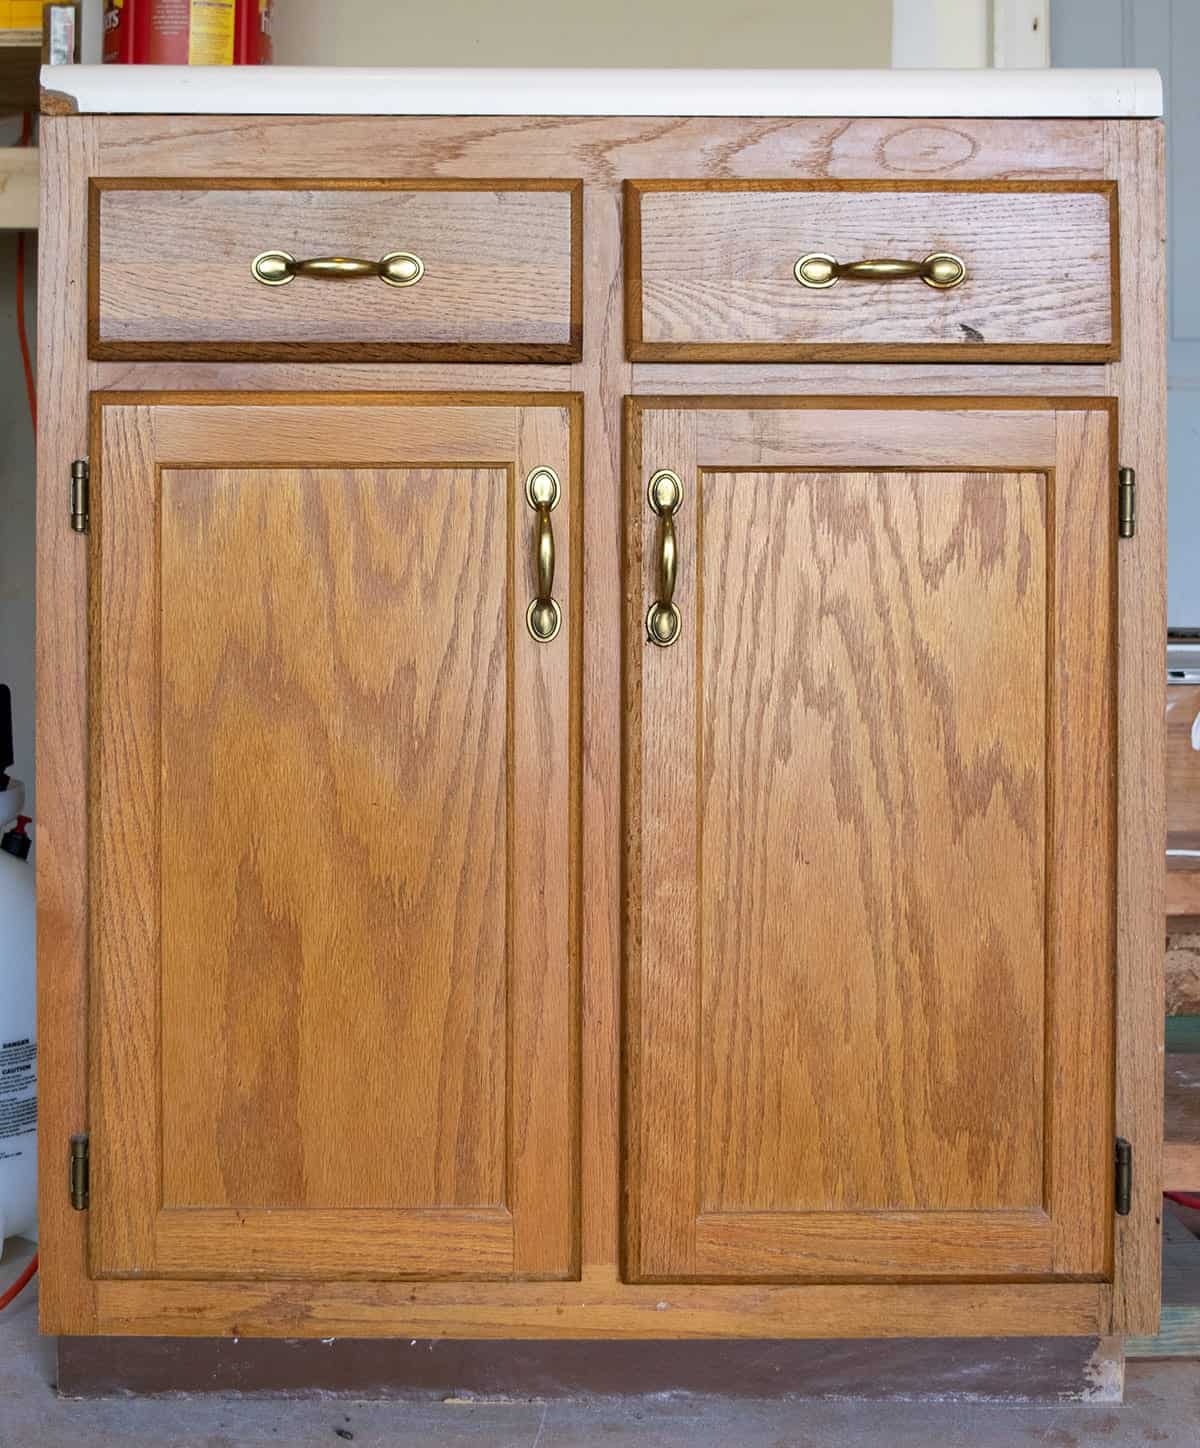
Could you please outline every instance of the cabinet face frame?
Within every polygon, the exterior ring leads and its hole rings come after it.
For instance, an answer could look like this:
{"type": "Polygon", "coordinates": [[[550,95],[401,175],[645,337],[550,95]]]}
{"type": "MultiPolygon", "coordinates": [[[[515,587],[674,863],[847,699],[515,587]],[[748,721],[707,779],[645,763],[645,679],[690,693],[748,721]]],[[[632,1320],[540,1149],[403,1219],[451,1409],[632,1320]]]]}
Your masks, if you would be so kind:
{"type": "Polygon", "coordinates": [[[1161,121],[902,119],[332,117],[58,116],[43,117],[40,264],[52,283],[39,291],[38,723],[37,829],[42,1263],[39,1300],[43,1331],[89,1334],[541,1338],[1000,1336],[1154,1332],[1158,1320],[1162,1029],[1161,710],[1165,503],[1163,204],[1161,121]],[[561,1284],[353,1284],[98,1282],[88,1276],[85,1214],[70,1210],[65,1185],[66,1140],[90,1125],[86,1081],[86,836],[80,803],[86,787],[86,541],[66,525],[69,463],[87,453],[89,391],[138,388],[472,389],[501,377],[468,364],[117,362],[89,361],[86,336],[87,192],[90,177],[261,177],[266,145],[278,176],[371,179],[382,150],[407,156],[406,174],[430,179],[578,175],[586,182],[585,357],[569,368],[511,365],[502,376],[509,387],[583,391],[586,466],[584,676],[581,1282],[561,1284]],[[1117,394],[1123,463],[1139,469],[1139,532],[1118,549],[1120,612],[1117,1054],[1117,1129],[1135,1144],[1134,1214],[1116,1220],[1116,1283],[981,1286],[635,1287],[618,1281],[617,1014],[620,932],[620,657],[621,399],[629,394],[791,393],[933,395],[1117,394]],[[629,365],[622,312],[622,176],[867,179],[1110,179],[1121,185],[1123,359],[1104,365],[739,365],[629,365]]]}
{"type": "MultiPolygon", "coordinates": [[[[625,624],[626,994],[624,1164],[626,1173],[625,1272],[633,1281],[1108,1280],[1112,1273],[1116,649],[1116,400],[1106,399],[644,396],[628,400],[626,518],[628,608],[625,624]],[[727,500],[741,475],[810,475],[836,496],[841,475],[908,478],[982,473],[1044,487],[1042,533],[1030,546],[1045,588],[1037,620],[1027,620],[1044,651],[1031,692],[1041,711],[1003,744],[1000,732],[962,730],[975,749],[990,736],[988,808],[957,806],[989,835],[992,791],[1028,787],[1022,748],[1036,739],[1040,802],[1017,835],[1030,831],[1045,895],[1023,945],[1040,953],[1037,1185],[1028,1182],[1005,1209],[987,1200],[983,1178],[946,1156],[946,1170],[956,1172],[955,1192],[984,1193],[980,1204],[855,1206],[865,1165],[854,1158],[839,1162],[839,1188],[849,1195],[820,1206],[824,1192],[806,1180],[776,1181],[768,1164],[776,1153],[748,1127],[746,1155],[722,1152],[718,1143],[739,1135],[727,1121],[724,1132],[707,1118],[746,1107],[722,1063],[737,1048],[747,1070],[761,1055],[786,1050],[790,1033],[770,1034],[776,1012],[762,1000],[787,977],[787,962],[750,955],[747,961],[706,917],[704,891],[712,864],[703,829],[709,802],[740,820],[739,808],[765,810],[766,783],[712,784],[705,741],[741,696],[762,711],[757,726],[789,739],[794,775],[807,778],[806,745],[823,761],[827,720],[819,702],[806,709],[803,722],[763,695],[770,673],[753,671],[746,659],[777,642],[773,633],[717,623],[706,602],[712,576],[706,558],[710,525],[716,550],[728,544],[732,513],[714,497],[711,506],[723,524],[710,523],[703,489],[705,479],[727,500]],[[646,501],[646,482],[659,468],[677,472],[684,494],[676,526],[683,612],[679,639],[667,650],[647,643],[643,612],[654,587],[655,527],[646,501]],[[714,1024],[700,1004],[732,990],[732,978],[770,1018],[732,1039],[712,1034],[735,1028],[713,1003],[714,1024]],[[1088,669],[1069,664],[1095,618],[1104,651],[1088,651],[1088,669]],[[710,680],[708,633],[715,630],[728,667],[710,680]],[[799,1194],[807,1205],[770,1205],[745,1193],[799,1194]],[[1095,854],[1081,847],[1093,832],[1101,838],[1095,854]]],[[[941,1024],[954,1042],[958,1020],[923,1015],[922,1000],[939,976],[933,942],[948,935],[933,917],[955,912],[934,890],[928,897],[909,894],[901,882],[887,902],[893,914],[888,949],[872,936],[860,951],[869,957],[882,950],[907,986],[878,983],[877,1031],[909,1029],[908,1040],[941,1024]],[[902,941],[907,931],[929,932],[920,945],[902,941]]],[[[913,648],[936,674],[941,627],[899,521],[885,539],[851,510],[833,547],[847,571],[863,567],[855,546],[866,534],[900,573],[909,610],[879,626],[904,659],[910,628],[913,648]]],[[[912,814],[896,797],[908,790],[926,802],[930,779],[921,768],[923,738],[906,731],[920,707],[921,674],[909,677],[899,714],[904,768],[880,747],[870,755],[881,782],[864,786],[853,829],[859,839],[883,818],[912,814]]],[[[769,928],[753,914],[770,892],[771,864],[762,848],[737,853],[748,878],[720,875],[747,934],[769,928]]],[[[878,1167],[892,1176],[920,1176],[911,1159],[943,1134],[934,1108],[923,1097],[913,1107],[915,1138],[878,1167]]],[[[820,600],[847,632],[862,624],[864,657],[880,650],[853,598],[832,581],[820,600]]],[[[929,744],[930,774],[937,779],[981,767],[970,743],[929,744]]],[[[1013,941],[995,943],[1000,978],[1019,1000],[1037,973],[1027,960],[1008,962],[1013,941]]],[[[888,1089],[868,1058],[858,1077],[843,1059],[836,1078],[844,1091],[853,1076],[863,1092],[888,1089]]],[[[837,1142],[818,1137],[811,1148],[814,1180],[826,1183],[837,1142]]],[[[837,736],[845,753],[861,765],[859,714],[837,736]]],[[[823,880],[807,856],[822,845],[797,828],[797,846],[813,881],[823,880]]],[[[755,1083],[764,1115],[780,1079],[762,1074],[755,1083]]],[[[825,1125],[820,1108],[798,1100],[789,1116],[825,1125]]],[[[799,685],[795,631],[786,631],[789,682],[799,685]]],[[[994,543],[989,568],[1002,572],[1011,545],[994,543]]],[[[825,918],[831,952],[847,946],[825,918]]],[[[831,666],[822,637],[813,670],[831,666]]],[[[1009,534],[1019,526],[1005,505],[1001,516],[1009,534]]],[[[918,1069],[911,1089],[934,1090],[918,1069]]],[[[988,873],[977,837],[974,869],[988,873]]],[[[884,862],[895,845],[885,834],[879,842],[884,862]]],[[[856,884],[848,884],[846,905],[855,914],[856,884]]],[[[958,566],[975,582],[973,554],[958,566]]],[[[957,718],[960,694],[941,702],[957,718]]],[[[805,680],[822,700],[829,687],[805,680]]],[[[980,1118],[970,1121],[976,1138],[984,1135],[980,1118]]],[[[775,873],[799,885],[784,865],[775,873]]]]}

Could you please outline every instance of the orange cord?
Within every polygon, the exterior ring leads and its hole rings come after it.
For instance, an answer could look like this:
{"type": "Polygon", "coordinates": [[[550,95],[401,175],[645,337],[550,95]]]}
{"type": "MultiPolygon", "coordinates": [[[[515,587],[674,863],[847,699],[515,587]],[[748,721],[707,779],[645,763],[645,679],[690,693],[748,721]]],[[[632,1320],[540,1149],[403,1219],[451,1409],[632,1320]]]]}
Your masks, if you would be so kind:
{"type": "MultiPolygon", "coordinates": [[[[18,232],[16,258],[16,320],[30,412],[36,438],[37,415],[36,390],[32,360],[27,334],[25,310],[25,283],[26,237],[25,232],[18,232]]],[[[37,1272],[39,1259],[36,1253],[18,1278],[0,1297],[0,1310],[6,1308],[28,1284],[37,1272]]],[[[32,137],[32,113],[25,112],[18,146],[28,146],[32,137]]]]}

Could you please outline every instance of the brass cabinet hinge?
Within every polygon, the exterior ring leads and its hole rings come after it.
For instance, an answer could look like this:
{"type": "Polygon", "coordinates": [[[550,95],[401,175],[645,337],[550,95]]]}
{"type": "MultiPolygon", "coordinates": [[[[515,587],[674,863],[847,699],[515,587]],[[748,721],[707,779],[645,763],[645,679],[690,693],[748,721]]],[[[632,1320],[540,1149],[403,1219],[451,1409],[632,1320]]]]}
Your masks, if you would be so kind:
{"type": "Polygon", "coordinates": [[[86,1133],[70,1137],[69,1178],[69,1197],[72,1208],[81,1211],[89,1207],[90,1176],[89,1137],[86,1133]]]}
{"type": "Polygon", "coordinates": [[[1117,1137],[1115,1145],[1115,1213],[1126,1217],[1131,1211],[1132,1183],[1132,1146],[1126,1138],[1117,1137]]]}
{"type": "Polygon", "coordinates": [[[72,530],[78,533],[87,533],[89,526],[90,500],[90,475],[89,464],[86,459],[76,459],[71,463],[70,478],[70,523],[72,530]]]}
{"type": "Polygon", "coordinates": [[[1122,466],[1118,472],[1118,533],[1120,538],[1131,538],[1135,535],[1137,523],[1136,510],[1136,473],[1134,469],[1122,466]]]}

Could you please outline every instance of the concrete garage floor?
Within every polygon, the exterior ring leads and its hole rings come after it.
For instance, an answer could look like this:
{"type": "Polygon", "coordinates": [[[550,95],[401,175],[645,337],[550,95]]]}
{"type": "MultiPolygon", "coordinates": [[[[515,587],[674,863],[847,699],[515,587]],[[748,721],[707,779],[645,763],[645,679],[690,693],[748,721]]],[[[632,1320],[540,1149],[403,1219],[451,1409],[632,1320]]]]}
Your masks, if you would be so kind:
{"type": "MultiPolygon", "coordinates": [[[[54,1392],[54,1345],[36,1335],[36,1289],[32,1284],[0,1317],[0,1448],[311,1448],[484,1448],[579,1448],[579,1444],[649,1448],[965,1448],[1010,1448],[1017,1444],[1048,1448],[1131,1448],[1136,1445],[1200,1448],[1200,1361],[1138,1362],[1127,1366],[1126,1404],[1071,1404],[1044,1407],[813,1401],[731,1401],[692,1397],[589,1401],[437,1403],[360,1402],[339,1398],[280,1399],[209,1395],[70,1401],[54,1392]]],[[[0,1269],[0,1282],[8,1283],[29,1257],[29,1245],[10,1241],[0,1269]]]]}

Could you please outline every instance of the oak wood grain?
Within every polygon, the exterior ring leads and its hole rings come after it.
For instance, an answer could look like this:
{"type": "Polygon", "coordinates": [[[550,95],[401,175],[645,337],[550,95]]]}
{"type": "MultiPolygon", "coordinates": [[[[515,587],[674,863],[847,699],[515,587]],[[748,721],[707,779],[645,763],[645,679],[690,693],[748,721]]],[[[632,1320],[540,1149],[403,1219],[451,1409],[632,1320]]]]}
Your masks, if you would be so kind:
{"type": "MultiPolygon", "coordinates": [[[[695,685],[701,717],[695,789],[703,832],[695,904],[701,998],[701,1212],[833,1213],[1007,1209],[1040,1205],[1044,933],[1047,554],[1045,476],[1019,473],[770,473],[703,473],[703,545],[694,564],[703,581],[703,648],[695,685]]],[[[880,419],[859,414],[858,431],[869,448],[880,419]]]]}
{"type": "Polygon", "coordinates": [[[1055,1228],[1055,1271],[1071,1274],[1112,1272],[1114,1039],[1116,837],[1115,718],[1117,705],[1115,616],[1117,539],[1112,495],[1116,463],[1116,417],[1108,410],[1059,412],[1051,526],[1054,552],[1046,743],[1049,845],[1047,861],[1046,966],[1046,1204],[1055,1228]]]}
{"type": "MultiPolygon", "coordinates": [[[[628,364],[620,341],[621,356],[614,359],[599,349],[573,368],[569,385],[587,393],[605,424],[605,453],[620,441],[619,413],[624,395],[672,393],[824,396],[840,394],[953,395],[1109,395],[1113,389],[1104,368],[1091,365],[856,364],[854,368],[831,364],[693,364],[686,367],[655,363],[628,364]]],[[[517,391],[562,391],[564,370],[556,365],[437,363],[241,363],[236,367],[210,361],[92,361],[88,367],[90,384],[95,390],[166,389],[188,388],[257,391],[336,389],[351,391],[414,389],[450,392],[481,387],[517,391]]],[[[608,214],[611,227],[616,225],[617,199],[588,192],[589,254],[594,256],[601,240],[599,215],[608,214]]],[[[609,275],[601,267],[588,274],[593,290],[602,293],[595,303],[599,318],[590,329],[609,325],[602,307],[619,305],[609,275]]]]}
{"type": "Polygon", "coordinates": [[[779,178],[1006,179],[1040,178],[1101,179],[1110,176],[1101,125],[1083,120],[975,120],[967,119],[616,117],[547,118],[533,114],[523,117],[365,117],[127,116],[96,119],[99,150],[96,174],[108,176],[262,177],[266,155],[275,177],[379,177],[382,157],[404,157],[404,177],[512,177],[516,155],[524,176],[578,175],[593,184],[613,184],[638,176],[779,178]]]}
{"type": "Polygon", "coordinates": [[[88,541],[62,527],[62,481],[75,457],[87,455],[88,431],[85,312],[77,304],[86,282],[86,183],[96,166],[94,123],[80,117],[71,121],[43,120],[39,140],[42,172],[39,265],[56,283],[38,289],[38,397],[40,417],[54,420],[39,432],[37,452],[37,826],[38,1035],[39,1043],[39,1230],[43,1248],[39,1276],[39,1313],[43,1322],[76,1322],[85,1333],[97,1330],[95,1291],[88,1270],[85,1215],[72,1211],[63,1188],[62,1142],[88,1127],[88,840],[84,812],[89,744],[87,708],[88,644],[88,541]]]}
{"type": "MultiPolygon", "coordinates": [[[[1107,999],[1114,952],[1104,910],[1083,921],[1084,903],[1112,886],[1113,528],[1104,493],[1111,476],[1111,405],[1102,402],[1024,414],[1012,408],[895,407],[890,400],[860,399],[833,410],[775,400],[757,416],[741,402],[671,398],[630,402],[630,479],[681,458],[685,488],[698,494],[696,530],[680,537],[681,581],[695,575],[683,608],[686,648],[633,647],[627,806],[643,852],[630,860],[629,1063],[631,1214],[627,1247],[635,1280],[832,1277],[885,1262],[892,1277],[922,1269],[900,1249],[914,1213],[975,1212],[979,1241],[947,1235],[925,1271],[1099,1275],[1109,1266],[1111,1056],[1107,999]],[[851,421],[861,461],[877,446],[887,465],[820,466],[819,429],[851,421]],[[992,450],[1029,423],[1015,467],[999,468],[992,450]],[[1030,1212],[1018,1247],[1004,1227],[1012,1212],[1030,1212]],[[693,441],[680,449],[680,412],[694,419],[693,441]],[[1051,707],[1050,680],[1069,673],[1070,684],[1051,707]],[[1073,664],[1085,635],[1091,664],[1073,664]]],[[[654,588],[649,515],[631,534],[631,576],[654,588]]]]}
{"type": "Polygon", "coordinates": [[[1119,354],[1119,301],[1116,283],[1116,195],[1112,183],[1010,183],[802,181],[713,181],[627,182],[627,330],[631,356],[640,360],[960,360],[1104,360],[1119,354]],[[948,251],[964,259],[967,279],[957,288],[939,292],[919,282],[840,282],[822,291],[803,288],[791,272],[802,254],[821,251],[843,262],[875,257],[922,258],[932,251],[948,251]]]}
{"type": "Polygon", "coordinates": [[[1117,1300],[1146,1314],[1157,1293],[1156,1191],[1152,1161],[1157,1062],[1154,998],[1161,961],[1161,921],[1153,919],[1155,839],[1150,708],[1161,730],[1161,603],[1161,125],[1155,122],[887,120],[188,117],[46,118],[41,255],[53,282],[41,295],[43,428],[39,454],[39,873],[43,1161],[41,1314],[47,1331],[396,1335],[508,1337],[1093,1333],[1111,1323],[1112,1288],[1099,1284],[776,1287],[640,1287],[616,1281],[619,861],[619,496],[620,397],[630,392],[977,394],[1121,394],[1125,460],[1139,460],[1142,531],[1122,546],[1120,820],[1119,931],[1117,1091],[1119,1128],[1136,1141],[1135,1214],[1117,1222],[1117,1300]],[[87,388],[370,391],[561,390],[568,373],[550,366],[453,364],[85,362],[86,198],[88,176],[261,178],[267,153],[275,177],[377,179],[380,154],[404,156],[403,179],[508,180],[519,154],[523,176],[583,176],[589,264],[582,283],[588,346],[568,385],[587,393],[585,555],[582,829],[581,1225],[584,1267],[580,1283],[375,1283],[90,1281],[86,1257],[87,1215],[67,1209],[58,1142],[87,1124],[85,820],[77,802],[86,770],[85,574],[90,543],[62,523],[63,479],[71,458],[87,452],[87,388]],[[1121,221],[1126,362],[1100,367],[831,364],[662,367],[625,361],[620,266],[621,182],[626,176],[1117,180],[1127,198],[1121,221]]]}
{"type": "Polygon", "coordinates": [[[247,184],[220,180],[198,182],[142,180],[92,183],[88,340],[93,357],[190,357],[233,360],[293,359],[570,361],[580,349],[581,182],[540,180],[482,183],[305,181],[247,184]],[[297,278],[285,286],[264,286],[250,272],[255,255],[279,249],[301,259],[333,255],[377,259],[392,251],[412,251],[424,262],[425,273],[414,286],[395,289],[375,280],[335,283],[297,278]]]}
{"type": "Polygon", "coordinates": [[[796,1279],[816,1277],[843,1281],[894,1280],[916,1275],[930,1282],[964,1275],[991,1276],[1050,1275],[1054,1267],[1050,1223],[1040,1207],[1019,1211],[943,1211],[912,1213],[889,1212],[882,1221],[878,1212],[807,1213],[782,1219],[774,1212],[754,1211],[703,1214],[696,1223],[696,1276],[796,1279]]]}
{"type": "Polygon", "coordinates": [[[1130,1215],[1116,1220],[1112,1332],[1147,1334],[1156,1332],[1161,1298],[1161,1174],[1164,983],[1163,960],[1164,879],[1162,852],[1165,833],[1162,691],[1163,646],[1166,630],[1166,343],[1165,216],[1162,121],[1107,122],[1108,168],[1120,184],[1123,309],[1127,322],[1123,361],[1112,372],[1119,398],[1119,461],[1137,469],[1139,483],[1139,522],[1136,537],[1122,541],[1118,553],[1118,676],[1116,717],[1118,786],[1116,936],[1116,1132],[1131,1141],[1136,1162],[1130,1215]]]}
{"type": "MultiPolygon", "coordinates": [[[[514,686],[507,557],[508,469],[161,468],[159,506],[159,663],[147,673],[159,697],[161,857],[145,864],[161,895],[162,1206],[300,1209],[491,1205],[504,1203],[507,952],[524,966],[523,942],[497,926],[514,885],[510,829],[508,690],[514,686]]],[[[152,516],[156,499],[138,497],[134,475],[107,458],[105,483],[152,516]]],[[[118,891],[101,882],[101,912],[118,891]]]]}
{"type": "Polygon", "coordinates": [[[712,1338],[915,1337],[1045,1335],[1093,1336],[1109,1305],[1110,1288],[1103,1283],[901,1285],[886,1283],[792,1286],[635,1285],[617,1282],[609,1270],[574,1284],[327,1282],[102,1281],[95,1286],[104,1332],[125,1335],[420,1337],[506,1339],[575,1338],[712,1338]]]}
{"type": "MultiPolygon", "coordinates": [[[[96,1176],[108,1184],[91,1233],[95,1275],[566,1276],[577,1269],[576,951],[572,927],[579,828],[570,787],[578,738],[570,689],[578,666],[573,623],[553,645],[536,645],[523,630],[529,509],[514,476],[535,456],[572,481],[578,402],[515,407],[511,399],[343,401],[118,398],[96,400],[93,841],[125,842],[93,858],[94,974],[98,989],[92,1044],[96,1176]],[[289,460],[303,434],[311,463],[289,460]]],[[[561,579],[569,622],[577,554],[574,491],[564,493],[561,579]]]]}

